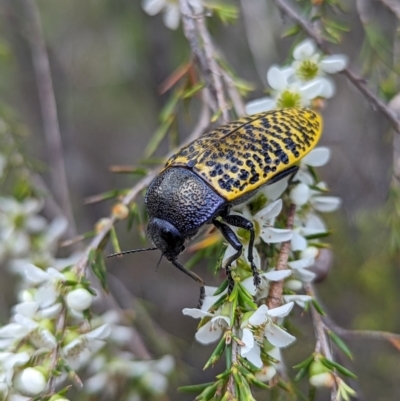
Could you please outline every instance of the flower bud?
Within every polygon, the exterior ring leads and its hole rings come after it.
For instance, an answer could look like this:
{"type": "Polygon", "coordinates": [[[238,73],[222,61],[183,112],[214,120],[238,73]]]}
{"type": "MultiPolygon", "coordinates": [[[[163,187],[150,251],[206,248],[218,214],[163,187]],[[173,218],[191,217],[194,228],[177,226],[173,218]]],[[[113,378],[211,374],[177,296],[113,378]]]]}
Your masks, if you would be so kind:
{"type": "Polygon", "coordinates": [[[129,213],[129,210],[127,206],[122,203],[117,203],[119,204],[115,204],[112,208],[112,214],[116,219],[121,220],[122,220],[128,217],[129,213]]]}
{"type": "Polygon", "coordinates": [[[318,360],[311,363],[309,373],[310,371],[310,376],[309,380],[310,384],[316,387],[326,387],[331,388],[334,383],[334,378],[330,370],[325,366],[324,366],[322,362],[318,360]]]}
{"type": "Polygon", "coordinates": [[[301,281],[300,280],[293,279],[285,281],[284,286],[287,289],[293,291],[300,291],[303,287],[303,285],[301,281]]]}
{"type": "Polygon", "coordinates": [[[109,223],[110,225],[110,219],[108,218],[102,218],[96,223],[95,228],[95,232],[98,233],[102,231],[109,223]]]}
{"type": "Polygon", "coordinates": [[[293,203],[297,206],[301,206],[305,205],[308,201],[310,196],[310,190],[308,186],[302,183],[300,183],[291,190],[290,194],[290,198],[293,203]]]}
{"type": "Polygon", "coordinates": [[[275,366],[265,365],[261,368],[261,371],[256,373],[255,375],[258,380],[262,382],[266,382],[270,380],[275,376],[276,372],[275,366]]]}
{"type": "Polygon", "coordinates": [[[313,246],[309,246],[301,252],[301,258],[307,258],[312,257],[310,258],[315,258],[317,257],[319,253],[319,249],[313,246]]]}
{"type": "Polygon", "coordinates": [[[83,288],[78,288],[74,290],[73,290],[67,294],[66,299],[67,304],[69,308],[79,311],[83,311],[89,308],[91,305],[93,301],[93,295],[83,288]]]}
{"type": "Polygon", "coordinates": [[[15,388],[22,394],[26,396],[34,397],[42,393],[46,388],[47,384],[47,380],[45,376],[38,367],[32,368],[30,367],[25,369],[18,373],[14,381],[15,388]]]}

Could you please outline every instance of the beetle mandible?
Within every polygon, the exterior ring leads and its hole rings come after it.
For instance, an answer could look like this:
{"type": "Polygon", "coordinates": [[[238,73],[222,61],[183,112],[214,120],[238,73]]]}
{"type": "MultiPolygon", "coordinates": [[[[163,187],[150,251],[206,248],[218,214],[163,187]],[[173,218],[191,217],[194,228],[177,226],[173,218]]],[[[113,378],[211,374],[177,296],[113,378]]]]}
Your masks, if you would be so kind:
{"type": "Polygon", "coordinates": [[[243,246],[231,226],[242,228],[250,232],[248,255],[256,287],[260,285],[260,275],[253,261],[253,249],[255,237],[253,223],[242,216],[230,215],[231,208],[248,200],[263,186],[271,184],[298,171],[298,162],[316,146],[322,131],[322,120],[319,114],[307,108],[287,108],[251,115],[229,123],[207,133],[182,148],[169,159],[161,172],[149,185],[145,198],[145,204],[149,216],[148,235],[155,247],[126,251],[112,256],[149,250],[160,250],[166,259],[201,285],[200,298],[200,307],[204,297],[204,282],[198,275],[187,269],[177,261],[177,257],[184,251],[186,242],[194,237],[205,225],[212,224],[220,231],[227,242],[235,249],[236,253],[226,260],[223,267],[226,270],[230,291],[234,284],[230,268],[231,264],[241,256],[243,246]]]}

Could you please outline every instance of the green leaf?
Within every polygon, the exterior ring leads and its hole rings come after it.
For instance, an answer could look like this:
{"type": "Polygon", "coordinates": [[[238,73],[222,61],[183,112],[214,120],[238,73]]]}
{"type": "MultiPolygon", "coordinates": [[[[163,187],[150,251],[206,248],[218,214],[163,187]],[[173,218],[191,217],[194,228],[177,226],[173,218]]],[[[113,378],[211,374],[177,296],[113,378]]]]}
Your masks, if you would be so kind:
{"type": "Polygon", "coordinates": [[[311,302],[316,311],[321,315],[324,316],[326,315],[322,308],[319,304],[317,300],[314,298],[312,298],[311,302]]]}
{"type": "Polygon", "coordinates": [[[200,82],[188,89],[183,92],[182,98],[185,99],[192,97],[202,89],[205,87],[205,83],[201,82],[200,82]]]}
{"type": "Polygon", "coordinates": [[[228,286],[228,281],[226,278],[220,285],[214,293],[213,296],[218,295],[222,293],[228,286]]]}
{"type": "Polygon", "coordinates": [[[350,350],[343,340],[335,333],[329,329],[328,334],[332,340],[338,347],[349,359],[353,359],[353,356],[350,350]]]}
{"type": "Polygon", "coordinates": [[[308,367],[314,359],[314,355],[313,354],[298,364],[294,366],[293,365],[293,369],[300,369],[306,367],[308,367]]]}
{"type": "Polygon", "coordinates": [[[241,364],[248,370],[253,374],[261,371],[261,369],[257,367],[245,358],[240,355],[238,355],[238,359],[241,364]]]}
{"type": "Polygon", "coordinates": [[[99,250],[91,249],[89,253],[89,262],[91,266],[92,270],[95,275],[99,280],[101,284],[103,289],[108,293],[108,289],[106,275],[106,268],[103,257],[102,252],[99,250]]]}
{"type": "Polygon", "coordinates": [[[144,159],[145,158],[149,158],[155,151],[159,145],[166,135],[173,122],[176,116],[172,116],[166,120],[162,122],[162,124],[158,127],[149,143],[146,148],[143,154],[144,159]]]}
{"type": "Polygon", "coordinates": [[[115,228],[113,226],[110,231],[110,237],[111,243],[113,247],[115,253],[121,253],[121,249],[115,228]]]}
{"type": "Polygon", "coordinates": [[[298,34],[301,30],[301,29],[300,25],[297,24],[290,26],[287,30],[286,29],[282,35],[282,39],[283,38],[294,36],[298,34]]]}
{"type": "Polygon", "coordinates": [[[214,382],[208,382],[210,383],[205,383],[193,385],[183,386],[178,387],[178,391],[186,393],[198,392],[202,391],[208,387],[213,385],[216,383],[214,382]]]}
{"type": "Polygon", "coordinates": [[[213,11],[214,14],[221,20],[223,24],[227,24],[232,23],[238,18],[239,12],[238,8],[234,5],[221,2],[207,2],[206,5],[207,8],[213,11]]]}
{"type": "Polygon", "coordinates": [[[211,121],[213,123],[217,121],[220,117],[222,114],[222,109],[221,111],[220,109],[216,111],[211,118],[210,122],[211,121]]]}
{"type": "Polygon", "coordinates": [[[312,240],[316,239],[323,238],[330,236],[332,234],[333,230],[328,230],[328,231],[320,233],[313,234],[307,235],[304,238],[308,240],[312,240]]]}
{"type": "Polygon", "coordinates": [[[320,358],[321,361],[323,365],[330,369],[336,369],[337,371],[345,376],[355,379],[357,379],[357,376],[349,370],[344,367],[336,362],[329,360],[325,358],[320,358]]]}
{"type": "Polygon", "coordinates": [[[219,342],[217,346],[211,355],[207,362],[203,368],[203,370],[205,370],[210,366],[214,365],[220,358],[225,350],[226,344],[225,337],[223,336],[219,342]]]}

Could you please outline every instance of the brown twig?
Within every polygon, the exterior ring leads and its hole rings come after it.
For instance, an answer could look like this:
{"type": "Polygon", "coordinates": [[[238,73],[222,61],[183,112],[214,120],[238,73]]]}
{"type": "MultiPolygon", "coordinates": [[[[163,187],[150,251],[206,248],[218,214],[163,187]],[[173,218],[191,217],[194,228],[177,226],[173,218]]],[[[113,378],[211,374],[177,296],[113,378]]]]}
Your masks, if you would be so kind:
{"type": "Polygon", "coordinates": [[[400,19],[400,2],[397,0],[378,0],[383,4],[395,14],[398,19],[400,19]]]}
{"type": "Polygon", "coordinates": [[[242,99],[231,77],[225,70],[221,68],[221,72],[226,85],[227,91],[232,101],[233,105],[234,108],[238,117],[241,117],[246,115],[245,107],[242,99]]]}
{"type": "MultiPolygon", "coordinates": [[[[400,134],[400,121],[390,108],[369,89],[364,78],[360,77],[347,67],[341,73],[346,76],[359,91],[370,101],[372,105],[384,115],[391,124],[396,132],[400,134]]],[[[301,27],[317,44],[322,51],[327,54],[331,54],[330,50],[327,46],[324,40],[318,33],[313,26],[311,22],[304,18],[283,0],[273,0],[277,6],[283,13],[287,15],[301,27]]]]}
{"type": "Polygon", "coordinates": [[[219,67],[216,61],[215,54],[215,50],[213,46],[212,40],[206,26],[205,21],[205,17],[197,19],[197,25],[199,34],[203,41],[203,45],[204,49],[205,57],[209,66],[210,66],[211,76],[212,77],[217,99],[218,106],[222,113],[223,121],[225,123],[229,122],[229,117],[227,105],[225,98],[224,91],[221,78],[221,72],[219,67]]]}
{"type": "MultiPolygon", "coordinates": [[[[321,353],[329,360],[333,360],[332,352],[331,351],[329,342],[322,318],[318,311],[313,307],[311,307],[311,314],[313,322],[315,332],[316,340],[316,352],[321,353]]],[[[331,388],[331,401],[337,401],[337,395],[338,387],[336,379],[336,373],[331,373],[334,375],[335,379],[333,386],[331,388]]],[[[311,283],[303,283],[306,293],[313,298],[315,298],[315,292],[313,287],[311,283]]]]}
{"type": "Polygon", "coordinates": [[[400,350],[400,334],[393,333],[384,331],[364,330],[356,330],[346,329],[340,326],[329,317],[325,315],[322,319],[325,329],[330,329],[342,338],[358,340],[364,339],[366,340],[370,340],[387,341],[393,345],[396,349],[400,350]]]}
{"type": "MultiPolygon", "coordinates": [[[[269,309],[278,307],[281,305],[284,280],[275,281],[271,283],[266,303],[269,309]]],[[[278,257],[278,260],[276,266],[276,270],[283,270],[287,268],[287,264],[289,256],[291,240],[282,243],[278,257]]],[[[296,205],[291,204],[289,208],[286,229],[293,229],[294,217],[295,217],[296,205]]]]}
{"type": "Polygon", "coordinates": [[[24,7],[26,20],[29,27],[28,38],[30,44],[33,64],[38,90],[44,131],[47,147],[47,154],[50,168],[49,169],[52,185],[52,190],[57,200],[60,204],[71,226],[75,227],[64,161],[60,129],[50,67],[48,56],[42,30],[40,14],[35,0],[24,0],[22,3],[24,7]]]}
{"type": "Polygon", "coordinates": [[[180,7],[180,11],[182,15],[183,29],[184,33],[189,43],[195,61],[198,65],[203,74],[204,78],[206,82],[206,86],[209,90],[211,95],[210,104],[211,108],[214,113],[218,111],[217,102],[217,93],[213,83],[212,72],[210,67],[207,62],[199,43],[198,33],[195,21],[193,17],[191,8],[187,0],[179,0],[180,7]]]}

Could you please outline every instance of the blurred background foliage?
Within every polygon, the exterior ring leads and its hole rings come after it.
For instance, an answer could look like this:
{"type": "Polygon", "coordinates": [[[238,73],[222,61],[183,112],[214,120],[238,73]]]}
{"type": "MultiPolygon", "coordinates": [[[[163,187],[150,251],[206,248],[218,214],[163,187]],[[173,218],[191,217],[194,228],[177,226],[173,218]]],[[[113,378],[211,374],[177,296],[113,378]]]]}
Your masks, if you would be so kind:
{"type": "MultiPolygon", "coordinates": [[[[137,178],[133,175],[111,174],[109,165],[137,165],[159,124],[159,114],[169,98],[169,93],[160,94],[160,86],[175,69],[189,60],[190,51],[181,27],[175,32],[165,28],[160,15],[150,17],[144,13],[139,0],[54,1],[38,0],[52,70],[61,128],[68,179],[78,231],[90,231],[97,220],[109,213],[110,201],[84,205],[85,197],[111,190],[131,187],[137,178]]],[[[373,329],[400,332],[400,292],[399,189],[390,187],[393,162],[392,135],[389,124],[341,74],[336,77],[337,95],[328,102],[324,111],[325,129],[321,144],[332,148],[332,161],[321,173],[332,192],[343,199],[343,208],[327,221],[334,232],[330,239],[334,254],[334,264],[328,278],[317,286],[318,293],[330,316],[342,327],[358,329],[373,329]]],[[[181,361],[179,384],[205,382],[214,376],[218,368],[201,371],[209,353],[193,339],[196,323],[183,317],[181,310],[196,304],[197,286],[164,261],[156,273],[157,256],[149,253],[106,262],[110,273],[126,285],[127,290],[143,301],[161,327],[177,341],[181,361]]],[[[0,114],[15,126],[15,135],[25,157],[44,178],[48,180],[48,152],[46,148],[36,85],[28,42],[26,21],[20,0],[0,0],[0,114]]],[[[385,1],[359,1],[342,1],[344,12],[329,7],[325,17],[335,22],[330,32],[340,43],[332,46],[334,51],[349,54],[351,68],[362,72],[374,90],[388,101],[399,92],[400,46],[399,17],[388,8],[385,1]]],[[[238,75],[255,86],[248,99],[259,98],[266,85],[265,73],[270,65],[284,62],[294,42],[292,37],[281,38],[293,24],[281,16],[272,2],[264,0],[228,2],[238,8],[240,18],[233,24],[222,24],[214,19],[209,20],[210,29],[217,45],[238,75]]],[[[391,401],[400,398],[400,351],[386,342],[355,339],[347,341],[355,354],[353,370],[358,374],[359,383],[354,385],[361,400],[391,401]]],[[[171,134],[161,141],[155,152],[156,158],[165,155],[173,144],[184,139],[195,122],[196,114],[192,105],[179,113],[171,134]]],[[[290,363],[296,364],[313,344],[313,335],[308,317],[298,317],[298,325],[307,332],[290,351],[290,363]]],[[[11,280],[4,265],[1,271],[0,317],[5,321],[12,301],[11,280]]],[[[127,231],[124,224],[118,227],[122,249],[131,249],[141,245],[137,230],[127,231]]],[[[196,265],[195,269],[210,285],[217,282],[204,263],[196,265]]],[[[190,400],[192,396],[176,393],[173,382],[170,389],[170,400],[190,400]]],[[[305,9],[312,3],[304,0],[296,4],[305,9]]],[[[3,192],[18,190],[3,184],[3,192]]],[[[124,294],[115,293],[123,302],[124,294]]],[[[319,1],[323,5],[338,2],[319,1]]],[[[25,189],[30,187],[25,178],[25,189]]]]}

